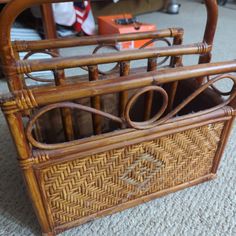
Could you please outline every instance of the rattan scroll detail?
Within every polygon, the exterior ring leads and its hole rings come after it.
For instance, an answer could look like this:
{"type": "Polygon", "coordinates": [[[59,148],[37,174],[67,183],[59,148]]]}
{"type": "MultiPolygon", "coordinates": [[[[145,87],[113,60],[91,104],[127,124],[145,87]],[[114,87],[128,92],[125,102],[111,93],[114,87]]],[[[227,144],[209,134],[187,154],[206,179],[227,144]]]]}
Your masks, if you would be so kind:
{"type": "Polygon", "coordinates": [[[26,61],[23,61],[29,59],[32,55],[40,53],[44,54],[49,55],[52,57],[59,57],[59,54],[58,53],[46,50],[43,51],[35,51],[37,52],[32,51],[28,52],[24,57],[22,61],[19,61],[23,64],[22,65],[27,65],[27,67],[25,66],[22,68],[22,72],[24,72],[25,76],[30,79],[38,82],[52,82],[52,79],[43,79],[39,77],[33,76],[30,74],[28,73],[32,71],[31,70],[26,61]]]}
{"type": "MultiPolygon", "coordinates": [[[[168,39],[164,38],[155,38],[157,39],[152,39],[142,45],[139,49],[142,49],[147,47],[155,42],[163,42],[167,44],[167,46],[169,46],[170,48],[171,44],[171,43],[168,39]]],[[[157,63],[157,66],[161,66],[162,65],[168,60],[170,56],[165,56],[167,57],[164,57],[161,61],[157,63]]]]}
{"type": "Polygon", "coordinates": [[[92,214],[100,211],[140,197],[184,183],[211,173],[213,160],[224,124],[220,122],[162,137],[158,139],[100,153],[59,164],[48,166],[41,171],[41,186],[52,215],[52,219],[55,225],[61,225],[92,214]]]}
{"type": "MultiPolygon", "coordinates": [[[[125,119],[131,127],[135,128],[136,129],[148,129],[164,123],[173,117],[187,105],[192,101],[200,94],[204,92],[207,88],[212,87],[216,82],[224,79],[228,79],[232,81],[233,83],[232,89],[228,92],[224,93],[229,96],[225,101],[220,104],[216,106],[206,110],[205,113],[209,113],[225,106],[229,104],[236,96],[236,76],[229,74],[224,74],[215,77],[210,80],[201,86],[197,89],[189,96],[173,109],[173,110],[163,117],[160,118],[160,114],[156,115],[156,119],[151,119],[147,121],[141,122],[134,122],[130,120],[129,113],[133,103],[137,100],[138,96],[135,94],[131,98],[128,103],[126,107],[125,114],[125,119]]],[[[160,86],[160,92],[162,95],[164,99],[164,103],[165,103],[169,100],[168,99],[165,94],[165,92],[160,86]]],[[[143,92],[142,91],[146,92],[146,88],[144,88],[137,92],[137,94],[142,94],[143,92]]],[[[154,90],[154,86],[149,86],[150,90],[154,90]]],[[[162,112],[163,114],[162,107],[160,112],[162,112]]]]}
{"type": "MultiPolygon", "coordinates": [[[[119,51],[119,49],[116,45],[112,44],[100,44],[98,45],[94,48],[94,49],[92,53],[92,55],[97,54],[99,50],[103,49],[101,48],[114,49],[115,51],[119,51]]],[[[98,73],[101,75],[110,75],[110,74],[118,72],[120,67],[119,63],[116,63],[114,66],[114,67],[107,71],[102,71],[99,69],[98,68],[98,73]]],[[[80,68],[86,71],[88,71],[88,66],[80,66],[80,68]]]]}
{"type": "MultiPolygon", "coordinates": [[[[216,106],[201,112],[201,114],[209,113],[224,107],[230,103],[234,99],[236,95],[236,91],[235,87],[236,77],[230,74],[228,75],[223,75],[217,76],[203,85],[195,91],[181,103],[177,106],[169,113],[163,116],[167,106],[168,100],[168,96],[166,92],[162,87],[154,85],[145,87],[136,92],[128,101],[124,113],[124,117],[118,117],[94,108],[78,104],[71,102],[66,102],[58,103],[46,106],[40,109],[30,120],[27,126],[26,130],[26,134],[29,141],[32,145],[38,148],[43,149],[53,149],[66,147],[76,145],[77,140],[75,140],[68,142],[53,144],[46,144],[38,142],[32,135],[32,131],[37,120],[45,113],[53,109],[58,108],[68,108],[77,109],[92,113],[112,120],[121,124],[123,128],[131,127],[137,129],[149,129],[165,123],[172,118],[188,104],[204,91],[216,82],[223,79],[227,78],[233,80],[233,86],[231,90],[228,94],[231,94],[225,101],[220,104],[216,106]],[[163,104],[159,112],[150,119],[143,122],[135,122],[131,120],[129,114],[131,109],[133,105],[140,95],[149,91],[156,91],[162,95],[163,99],[163,104]]],[[[22,98],[20,101],[27,101],[21,104],[27,105],[30,108],[33,103],[30,103],[31,100],[22,98]]],[[[33,98],[32,102],[36,101],[33,98]]]]}
{"type": "MultiPolygon", "coordinates": [[[[101,44],[99,45],[93,50],[92,54],[97,54],[100,49],[103,48],[108,48],[116,50],[114,51],[119,51],[119,49],[116,45],[104,44],[106,45],[101,44]]],[[[108,71],[100,71],[102,70],[98,69],[99,74],[104,75],[108,75],[119,71],[120,66],[119,63],[116,63],[113,68],[108,71]]],[[[85,67],[80,67],[83,68],[85,67]]]]}

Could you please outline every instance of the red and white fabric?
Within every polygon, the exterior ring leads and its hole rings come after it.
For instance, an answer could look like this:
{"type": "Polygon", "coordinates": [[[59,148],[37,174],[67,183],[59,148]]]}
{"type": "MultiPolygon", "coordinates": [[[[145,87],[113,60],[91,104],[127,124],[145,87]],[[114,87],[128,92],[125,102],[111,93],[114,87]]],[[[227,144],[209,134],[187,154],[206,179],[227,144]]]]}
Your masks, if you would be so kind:
{"type": "Polygon", "coordinates": [[[96,34],[96,30],[94,18],[92,13],[90,1],[84,1],[79,5],[79,4],[74,6],[75,8],[76,19],[75,28],[76,31],[79,32],[82,30],[85,34],[89,35],[93,35],[96,34]]]}
{"type": "Polygon", "coordinates": [[[80,33],[81,29],[85,34],[89,35],[93,35],[96,34],[96,30],[94,18],[92,12],[91,5],[89,0],[85,0],[79,3],[75,2],[57,3],[52,4],[55,22],[58,24],[66,26],[70,26],[74,25],[75,30],[80,33]]]}

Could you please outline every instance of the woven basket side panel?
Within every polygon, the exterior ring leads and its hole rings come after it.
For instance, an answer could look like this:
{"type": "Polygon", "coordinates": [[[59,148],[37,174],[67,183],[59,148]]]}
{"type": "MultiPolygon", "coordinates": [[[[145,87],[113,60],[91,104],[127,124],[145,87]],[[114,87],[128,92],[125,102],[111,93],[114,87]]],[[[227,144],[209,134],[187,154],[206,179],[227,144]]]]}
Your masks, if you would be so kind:
{"type": "Polygon", "coordinates": [[[97,212],[146,195],[176,186],[208,174],[211,172],[214,157],[217,149],[224,123],[220,123],[210,124],[205,126],[166,136],[153,140],[89,156],[64,163],[46,167],[41,172],[41,185],[48,205],[50,209],[55,226],[70,222],[97,212]]]}

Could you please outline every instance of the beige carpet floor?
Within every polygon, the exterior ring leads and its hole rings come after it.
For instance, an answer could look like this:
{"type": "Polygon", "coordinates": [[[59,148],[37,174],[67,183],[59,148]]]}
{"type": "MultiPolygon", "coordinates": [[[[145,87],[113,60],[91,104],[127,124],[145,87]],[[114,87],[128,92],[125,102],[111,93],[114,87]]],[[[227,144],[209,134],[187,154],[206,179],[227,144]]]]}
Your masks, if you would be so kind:
{"type": "MultiPolygon", "coordinates": [[[[75,236],[79,235],[84,236],[152,236],[156,235],[165,236],[232,236],[236,235],[236,129],[234,129],[226,149],[219,169],[218,176],[216,180],[181,191],[111,216],[96,220],[61,234],[63,236],[75,236]]],[[[8,129],[2,114],[0,112],[0,235],[5,236],[19,236],[40,235],[40,230],[35,216],[29,202],[17,163],[15,149],[12,143],[8,129]]],[[[187,0],[181,0],[182,7],[179,15],[172,16],[161,13],[156,13],[146,14],[139,17],[140,21],[155,22],[159,28],[178,26],[184,27],[186,32],[185,43],[201,41],[203,33],[203,24],[205,20],[204,6],[199,2],[187,0]]],[[[219,26],[217,31],[213,54],[213,61],[219,61],[228,59],[232,59],[236,57],[236,33],[235,29],[236,19],[236,11],[225,8],[220,8],[219,26]]],[[[185,62],[187,64],[196,62],[196,58],[186,57],[185,62]]],[[[0,91],[6,90],[5,82],[0,82],[0,91]]],[[[230,85],[226,82],[220,85],[227,88],[230,85]]],[[[68,50],[65,54],[70,53],[68,50]]]]}

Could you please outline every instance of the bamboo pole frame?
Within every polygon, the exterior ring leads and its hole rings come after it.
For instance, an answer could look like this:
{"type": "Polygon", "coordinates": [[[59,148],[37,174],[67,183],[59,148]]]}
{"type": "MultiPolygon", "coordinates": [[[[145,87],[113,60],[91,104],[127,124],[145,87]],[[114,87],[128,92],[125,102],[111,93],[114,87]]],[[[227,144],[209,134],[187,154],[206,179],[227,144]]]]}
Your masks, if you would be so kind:
{"type": "MultiPolygon", "coordinates": [[[[59,102],[100,95],[119,92],[132,89],[136,89],[141,87],[148,86],[154,84],[164,84],[172,82],[179,81],[202,76],[220,74],[224,73],[228,73],[236,71],[236,60],[231,60],[233,61],[220,62],[208,64],[203,64],[169,69],[165,69],[157,72],[158,71],[146,72],[138,75],[131,75],[117,78],[91,82],[82,82],[78,84],[68,84],[61,87],[34,88],[31,90],[35,98],[35,100],[38,106],[59,102]],[[77,93],[79,89],[80,93],[77,93]]],[[[17,91],[13,94],[17,95],[17,91]]]]}

